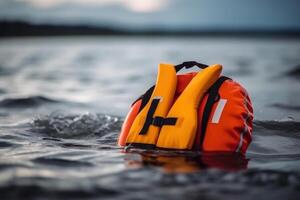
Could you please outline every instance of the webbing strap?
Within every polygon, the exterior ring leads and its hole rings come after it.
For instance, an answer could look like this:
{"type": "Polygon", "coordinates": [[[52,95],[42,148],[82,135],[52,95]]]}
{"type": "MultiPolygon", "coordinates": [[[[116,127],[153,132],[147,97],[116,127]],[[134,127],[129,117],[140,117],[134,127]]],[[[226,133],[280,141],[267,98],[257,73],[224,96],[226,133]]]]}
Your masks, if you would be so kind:
{"type": "Polygon", "coordinates": [[[149,101],[154,90],[155,86],[154,84],[153,86],[149,88],[146,92],[135,100],[131,105],[132,106],[137,102],[140,100],[142,100],[141,105],[139,109],[138,113],[144,108],[149,101]]]}
{"type": "Polygon", "coordinates": [[[209,90],[209,95],[204,110],[201,125],[201,133],[199,149],[202,145],[204,141],[205,136],[209,118],[212,108],[215,102],[219,101],[220,97],[219,92],[218,94],[219,89],[223,83],[224,82],[230,78],[223,76],[217,80],[209,90]]]}
{"type": "Polygon", "coordinates": [[[161,127],[165,125],[175,125],[177,121],[177,118],[165,118],[157,116],[153,118],[153,120],[152,124],[155,126],[161,127]]]}
{"type": "Polygon", "coordinates": [[[151,103],[149,110],[147,114],[145,122],[142,129],[141,130],[139,134],[140,135],[145,135],[147,132],[149,128],[152,123],[153,119],[153,116],[157,107],[159,102],[160,102],[160,99],[156,99],[154,98],[151,103]]]}
{"type": "Polygon", "coordinates": [[[141,105],[139,111],[140,112],[146,105],[149,101],[154,90],[155,86],[154,84],[153,86],[148,89],[142,97],[142,100],[141,105]]]}

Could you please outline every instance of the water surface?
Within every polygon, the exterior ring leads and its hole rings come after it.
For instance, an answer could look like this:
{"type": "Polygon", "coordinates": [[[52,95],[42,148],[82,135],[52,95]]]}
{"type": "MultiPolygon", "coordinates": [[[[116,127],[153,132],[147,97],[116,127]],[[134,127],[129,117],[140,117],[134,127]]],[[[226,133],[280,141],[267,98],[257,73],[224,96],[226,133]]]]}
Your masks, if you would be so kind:
{"type": "Polygon", "coordinates": [[[163,199],[168,198],[185,199],[228,199],[237,198],[252,199],[256,198],[297,199],[300,192],[300,106],[299,86],[300,54],[300,40],[295,39],[223,38],[189,38],[77,37],[55,37],[51,38],[34,38],[4,39],[0,40],[0,192],[2,199],[32,198],[37,199],[76,199],[80,198],[95,199],[101,198],[116,199],[163,199]],[[222,155],[203,155],[196,153],[136,150],[126,153],[115,144],[122,122],[131,102],[154,83],[158,62],[180,63],[187,60],[195,60],[209,64],[222,63],[224,67],[224,74],[231,77],[246,87],[252,99],[255,111],[253,140],[246,157],[222,155]]]}

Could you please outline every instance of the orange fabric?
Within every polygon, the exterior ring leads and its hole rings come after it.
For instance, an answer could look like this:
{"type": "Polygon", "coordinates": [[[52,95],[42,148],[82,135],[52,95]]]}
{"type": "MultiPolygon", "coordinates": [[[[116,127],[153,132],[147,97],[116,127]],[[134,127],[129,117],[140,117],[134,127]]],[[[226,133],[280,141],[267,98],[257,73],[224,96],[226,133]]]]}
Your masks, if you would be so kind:
{"type": "MultiPolygon", "coordinates": [[[[219,123],[212,123],[212,118],[216,109],[218,102],[215,103],[213,107],[209,118],[205,136],[202,148],[201,147],[202,151],[211,151],[240,152],[244,154],[247,150],[248,146],[251,142],[252,134],[253,109],[252,106],[251,101],[245,90],[241,85],[236,82],[230,80],[226,80],[219,89],[220,99],[226,99],[227,101],[222,112],[219,123]]],[[[202,122],[203,111],[207,101],[208,95],[202,100],[199,108],[198,119],[202,122]]],[[[201,122],[198,125],[198,134],[197,139],[195,144],[200,141],[201,131],[201,122]]]]}
{"type": "MultiPolygon", "coordinates": [[[[230,80],[226,80],[219,89],[220,99],[227,99],[226,103],[223,109],[218,123],[212,123],[212,119],[216,110],[218,102],[214,104],[209,118],[203,145],[199,148],[203,151],[208,152],[240,152],[244,155],[251,141],[252,137],[253,117],[253,110],[251,101],[245,89],[237,82],[230,80]]],[[[132,107],[123,124],[118,144],[121,146],[125,146],[126,138],[130,128],[136,116],[141,105],[141,100],[138,100],[132,107]]],[[[197,73],[190,73],[177,75],[177,87],[174,100],[177,98],[197,73]]],[[[204,109],[208,98],[208,94],[206,94],[199,105],[198,120],[198,126],[197,135],[194,144],[194,148],[199,147],[199,145],[201,134],[201,123],[204,109]]]]}
{"type": "Polygon", "coordinates": [[[129,132],[134,120],[136,117],[140,108],[142,101],[143,100],[139,100],[133,104],[124,121],[122,126],[120,136],[119,134],[118,145],[121,146],[125,146],[126,144],[126,139],[129,133],[129,132]]]}

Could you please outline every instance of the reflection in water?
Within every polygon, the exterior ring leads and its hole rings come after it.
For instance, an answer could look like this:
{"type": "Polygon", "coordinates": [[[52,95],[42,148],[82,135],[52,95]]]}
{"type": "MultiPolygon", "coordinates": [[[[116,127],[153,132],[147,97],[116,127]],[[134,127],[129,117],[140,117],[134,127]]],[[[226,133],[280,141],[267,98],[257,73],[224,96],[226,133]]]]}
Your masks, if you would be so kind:
{"type": "Polygon", "coordinates": [[[247,169],[248,159],[244,155],[233,153],[220,152],[216,153],[210,152],[203,153],[189,152],[179,152],[153,151],[146,151],[134,149],[125,151],[128,155],[125,159],[126,163],[129,168],[141,168],[147,166],[152,166],[161,168],[164,172],[171,173],[185,173],[198,172],[202,170],[207,169],[213,168],[228,171],[235,171],[247,169]]]}

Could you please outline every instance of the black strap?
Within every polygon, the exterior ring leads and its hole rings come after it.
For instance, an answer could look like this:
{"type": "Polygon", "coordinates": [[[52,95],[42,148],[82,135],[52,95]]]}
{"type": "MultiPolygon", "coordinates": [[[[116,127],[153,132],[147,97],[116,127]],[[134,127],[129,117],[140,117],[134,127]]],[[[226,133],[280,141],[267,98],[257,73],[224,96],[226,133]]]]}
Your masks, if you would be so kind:
{"type": "MultiPolygon", "coordinates": [[[[144,108],[149,101],[154,90],[155,86],[154,84],[153,86],[148,89],[145,93],[135,100],[132,104],[133,105],[138,101],[142,99],[142,102],[140,107],[139,112],[144,108]]],[[[196,66],[202,69],[203,69],[209,66],[208,65],[196,62],[197,61],[187,61],[180,64],[176,65],[175,64],[175,68],[176,72],[180,71],[183,67],[184,68],[188,69],[193,67],[196,66]]]]}
{"type": "Polygon", "coordinates": [[[144,108],[149,101],[154,90],[155,86],[154,84],[153,86],[149,88],[146,92],[135,100],[131,105],[132,106],[137,102],[140,100],[142,100],[141,105],[139,109],[138,113],[144,108]]]}
{"type": "Polygon", "coordinates": [[[154,90],[155,86],[154,84],[152,87],[150,87],[142,97],[142,102],[140,107],[139,112],[146,106],[150,99],[154,90]]]}
{"type": "Polygon", "coordinates": [[[139,134],[142,135],[146,134],[149,128],[152,123],[153,119],[153,116],[157,107],[159,102],[160,102],[160,99],[153,99],[150,106],[149,110],[147,114],[145,122],[142,129],[141,130],[139,134]]]}
{"type": "Polygon", "coordinates": [[[175,68],[176,72],[180,71],[181,69],[185,67],[187,69],[191,68],[195,66],[199,67],[199,68],[203,69],[207,67],[208,67],[208,65],[196,62],[197,61],[188,61],[184,62],[181,64],[176,65],[175,68]]]}
{"type": "MultiPolygon", "coordinates": [[[[153,86],[148,89],[145,93],[135,100],[132,104],[132,106],[138,101],[142,99],[142,102],[138,112],[140,112],[146,105],[149,101],[154,90],[155,86],[154,84],[153,86]]],[[[187,61],[180,64],[176,65],[175,64],[175,68],[176,72],[180,71],[181,69],[185,67],[187,69],[191,68],[195,66],[199,67],[199,68],[203,69],[207,67],[208,67],[208,65],[196,62],[197,61],[187,61]]]]}
{"type": "Polygon", "coordinates": [[[202,146],[205,136],[209,118],[213,106],[218,100],[219,102],[220,97],[219,92],[218,94],[219,89],[225,80],[231,79],[227,77],[223,76],[217,80],[209,90],[209,95],[204,110],[201,125],[201,135],[199,148],[202,147],[202,146]]]}
{"type": "Polygon", "coordinates": [[[165,125],[175,125],[177,121],[177,118],[171,117],[173,118],[165,118],[157,116],[153,118],[152,124],[155,126],[161,127],[165,125]]]}

